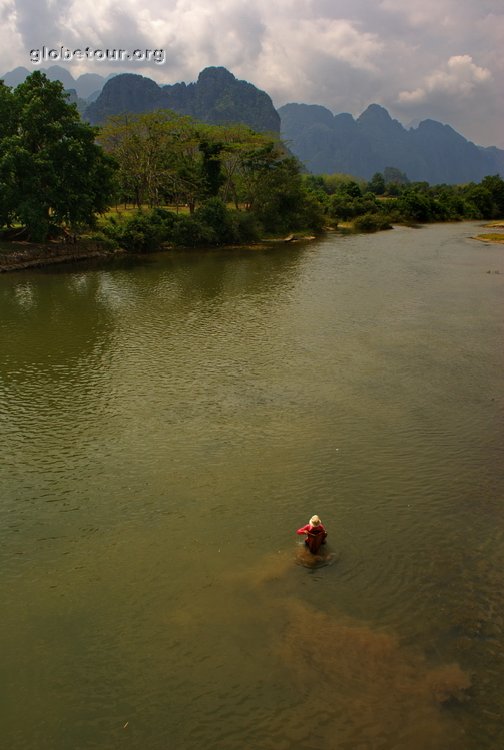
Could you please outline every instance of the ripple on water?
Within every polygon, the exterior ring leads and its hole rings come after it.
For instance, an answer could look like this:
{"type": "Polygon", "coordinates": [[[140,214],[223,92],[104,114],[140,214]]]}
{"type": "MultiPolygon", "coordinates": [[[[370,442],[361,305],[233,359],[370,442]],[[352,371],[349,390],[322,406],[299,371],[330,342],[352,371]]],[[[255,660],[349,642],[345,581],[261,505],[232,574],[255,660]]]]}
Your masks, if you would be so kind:
{"type": "Polygon", "coordinates": [[[150,748],[322,747],[464,748],[464,744],[491,749],[502,734],[503,557],[502,514],[502,316],[498,289],[488,294],[489,248],[474,250],[464,239],[467,228],[453,226],[417,231],[402,229],[375,237],[329,238],[308,248],[279,248],[273,253],[163,255],[135,268],[30,276],[27,283],[1,278],[0,317],[3,350],[0,387],[0,443],[3,470],[0,527],[4,605],[0,634],[8,683],[1,713],[5,743],[13,750],[22,748],[113,747],[123,742],[150,748]],[[310,570],[298,564],[295,530],[317,511],[328,528],[330,563],[310,570]],[[472,675],[471,702],[463,701],[468,673],[472,675]],[[305,718],[314,717],[319,731],[315,742],[305,718]],[[438,702],[443,685],[455,700],[438,702]]]}

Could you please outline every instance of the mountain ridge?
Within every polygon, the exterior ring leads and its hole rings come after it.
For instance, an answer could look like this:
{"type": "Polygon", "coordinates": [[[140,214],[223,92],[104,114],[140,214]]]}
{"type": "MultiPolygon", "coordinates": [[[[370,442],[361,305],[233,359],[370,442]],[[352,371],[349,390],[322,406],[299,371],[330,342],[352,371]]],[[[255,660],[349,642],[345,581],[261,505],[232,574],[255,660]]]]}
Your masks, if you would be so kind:
{"type": "Polygon", "coordinates": [[[422,120],[416,128],[406,128],[398,121],[392,118],[385,108],[377,104],[370,104],[357,119],[347,113],[334,114],[324,107],[299,103],[289,103],[278,109],[282,123],[281,134],[291,150],[310,172],[319,173],[344,172],[367,180],[388,167],[394,167],[405,173],[411,181],[427,181],[431,184],[447,183],[452,184],[481,180],[488,174],[504,174],[504,149],[478,146],[465,138],[450,126],[431,119],[422,120]]]}
{"type": "Polygon", "coordinates": [[[201,121],[216,125],[236,123],[243,123],[260,132],[269,132],[280,133],[280,118],[269,95],[248,82],[239,80],[224,67],[209,67],[201,71],[196,82],[159,85],[151,79],[134,74],[119,74],[105,84],[99,97],[86,108],[85,117],[93,124],[100,124],[109,116],[123,112],[142,113],[164,108],[174,110],[180,114],[189,115],[201,121]]]}
{"type": "MultiPolygon", "coordinates": [[[[414,181],[425,181],[431,184],[479,181],[488,174],[504,174],[504,150],[495,146],[485,147],[474,144],[447,124],[428,118],[406,127],[391,116],[384,107],[376,103],[371,104],[357,117],[345,112],[333,114],[327,107],[318,104],[288,103],[276,110],[269,95],[249,82],[237,79],[227,68],[211,66],[202,70],[194,83],[159,84],[151,78],[132,73],[111,74],[106,77],[91,73],[84,73],[75,79],[67,69],[55,65],[48,68],[38,68],[52,80],[61,80],[82,116],[93,124],[101,124],[108,116],[124,112],[143,113],[164,107],[211,124],[243,123],[256,130],[279,134],[309,172],[320,173],[342,172],[366,179],[388,167],[397,168],[414,181]]],[[[27,68],[18,67],[2,76],[8,86],[15,86],[22,82],[30,72],[27,68]]]]}
{"type": "Polygon", "coordinates": [[[107,76],[103,76],[93,73],[84,73],[74,78],[68,69],[58,65],[53,65],[47,68],[35,66],[30,70],[23,66],[19,66],[8,72],[0,76],[0,80],[3,80],[5,84],[11,87],[15,87],[24,81],[26,77],[36,70],[38,70],[43,73],[51,80],[59,80],[64,86],[66,90],[74,90],[79,98],[85,100],[99,91],[108,80],[116,75],[114,73],[107,76]]]}

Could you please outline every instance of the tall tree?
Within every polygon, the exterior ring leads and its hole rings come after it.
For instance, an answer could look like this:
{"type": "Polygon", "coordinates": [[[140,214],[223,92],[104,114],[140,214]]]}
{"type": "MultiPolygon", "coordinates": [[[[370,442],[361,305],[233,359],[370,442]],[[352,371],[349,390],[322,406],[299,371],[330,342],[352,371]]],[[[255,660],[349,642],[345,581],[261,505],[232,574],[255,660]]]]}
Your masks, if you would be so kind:
{"type": "Polygon", "coordinates": [[[203,166],[205,155],[200,146],[200,138],[195,124],[190,118],[168,110],[160,110],[152,113],[137,115],[128,114],[111,117],[101,129],[98,140],[117,162],[119,168],[118,177],[122,194],[139,207],[145,203],[153,207],[167,201],[188,204],[192,212],[197,200],[209,194],[203,166]]]}
{"type": "Polygon", "coordinates": [[[13,218],[13,190],[14,186],[4,145],[7,139],[12,137],[15,131],[16,114],[16,103],[10,88],[6,86],[0,80],[0,226],[6,225],[10,225],[13,218]]]}
{"type": "Polygon", "coordinates": [[[14,126],[0,138],[0,176],[8,199],[8,213],[25,226],[31,239],[41,241],[47,238],[52,227],[66,225],[72,227],[92,222],[96,212],[103,211],[107,206],[111,195],[113,166],[111,161],[95,143],[96,130],[81,121],[75,105],[69,104],[61,82],[51,81],[37,70],[12,92],[14,126]]]}

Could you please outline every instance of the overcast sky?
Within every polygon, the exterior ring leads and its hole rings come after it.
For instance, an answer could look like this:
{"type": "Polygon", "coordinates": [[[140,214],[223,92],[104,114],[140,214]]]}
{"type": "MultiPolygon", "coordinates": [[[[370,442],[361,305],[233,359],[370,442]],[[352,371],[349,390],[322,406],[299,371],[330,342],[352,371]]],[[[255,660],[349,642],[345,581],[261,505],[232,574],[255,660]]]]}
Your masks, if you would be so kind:
{"type": "Polygon", "coordinates": [[[372,102],[380,103],[405,125],[428,118],[446,122],[476,144],[504,146],[504,0],[141,0],[101,0],[95,3],[78,0],[0,0],[0,74],[22,65],[31,69],[30,49],[55,46],[134,49],[162,48],[167,51],[164,65],[132,63],[128,66],[95,61],[63,63],[74,76],[87,72],[105,74],[127,70],[154,78],[161,83],[195,80],[200,70],[209,65],[223,65],[236,75],[269,92],[276,107],[292,101],[321,104],[336,112],[350,112],[356,117],[372,102]]]}

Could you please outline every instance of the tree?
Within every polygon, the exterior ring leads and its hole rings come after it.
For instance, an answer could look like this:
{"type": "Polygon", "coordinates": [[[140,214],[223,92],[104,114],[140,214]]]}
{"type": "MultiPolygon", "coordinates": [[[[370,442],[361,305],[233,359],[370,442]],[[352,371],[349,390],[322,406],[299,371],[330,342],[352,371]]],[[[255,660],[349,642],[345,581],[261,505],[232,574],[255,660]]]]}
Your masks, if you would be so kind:
{"type": "Polygon", "coordinates": [[[225,180],[221,167],[221,155],[223,148],[223,143],[219,142],[213,142],[203,137],[199,144],[199,149],[202,155],[202,175],[205,182],[206,193],[211,197],[217,196],[220,188],[225,180]]]}
{"type": "Polygon", "coordinates": [[[490,193],[493,205],[492,208],[492,216],[489,218],[499,218],[504,217],[504,180],[498,175],[488,175],[482,180],[480,184],[482,188],[490,193]]]}
{"type": "Polygon", "coordinates": [[[467,196],[469,201],[476,209],[475,218],[489,219],[493,218],[493,205],[492,196],[489,190],[479,185],[473,185],[475,186],[468,190],[467,196]]]}
{"type": "Polygon", "coordinates": [[[15,130],[15,122],[16,104],[11,89],[0,82],[0,226],[6,225],[10,226],[13,216],[13,202],[14,198],[13,194],[14,184],[4,149],[7,138],[11,138],[14,134],[15,130]]]}
{"type": "Polygon", "coordinates": [[[13,134],[15,128],[17,107],[16,106],[16,101],[10,88],[0,81],[0,140],[2,140],[6,137],[13,134]]]}
{"type": "Polygon", "coordinates": [[[385,167],[383,174],[385,183],[387,187],[391,184],[400,185],[405,185],[409,184],[409,180],[406,174],[398,169],[394,167],[385,167]]]}
{"type": "MultiPolygon", "coordinates": [[[[93,222],[95,214],[106,209],[112,192],[113,164],[95,143],[96,130],[81,121],[75,105],[69,104],[61,82],[49,81],[45,75],[37,70],[14,90],[12,114],[15,125],[2,134],[1,143],[0,177],[8,205],[2,211],[26,227],[30,239],[40,241],[47,239],[52,227],[75,227],[93,222]]],[[[5,100],[5,91],[1,98],[5,100]]]]}
{"type": "Polygon", "coordinates": [[[384,175],[378,172],[373,175],[367,186],[368,191],[376,195],[383,195],[386,189],[384,175]]]}
{"type": "Polygon", "coordinates": [[[436,217],[435,212],[435,207],[433,198],[424,192],[413,189],[407,189],[398,200],[398,206],[401,213],[405,218],[412,221],[423,222],[433,221],[436,217]]]}
{"type": "Polygon", "coordinates": [[[267,231],[287,231],[295,226],[302,210],[305,193],[302,183],[299,163],[295,158],[287,156],[281,143],[265,139],[255,147],[244,154],[241,171],[243,195],[246,209],[254,213],[267,231]]]}
{"type": "Polygon", "coordinates": [[[223,145],[219,157],[222,180],[221,194],[224,201],[233,200],[236,210],[240,209],[240,204],[247,201],[247,186],[249,179],[250,158],[253,153],[261,148],[271,140],[267,136],[255,132],[245,125],[240,124],[236,125],[216,126],[206,126],[207,138],[216,140],[223,145]]]}
{"type": "Polygon", "coordinates": [[[114,157],[119,167],[118,178],[122,197],[136,204],[139,208],[145,203],[152,207],[164,202],[188,205],[192,214],[198,201],[217,193],[223,180],[220,168],[220,152],[223,146],[210,139],[210,126],[200,125],[187,116],[180,115],[170,110],[159,110],[152,113],[137,115],[126,114],[109,118],[101,130],[98,139],[108,153],[114,157]]]}
{"type": "Polygon", "coordinates": [[[352,198],[358,198],[362,197],[363,192],[359,184],[356,181],[353,180],[343,183],[337,192],[343,194],[352,198]]]}

